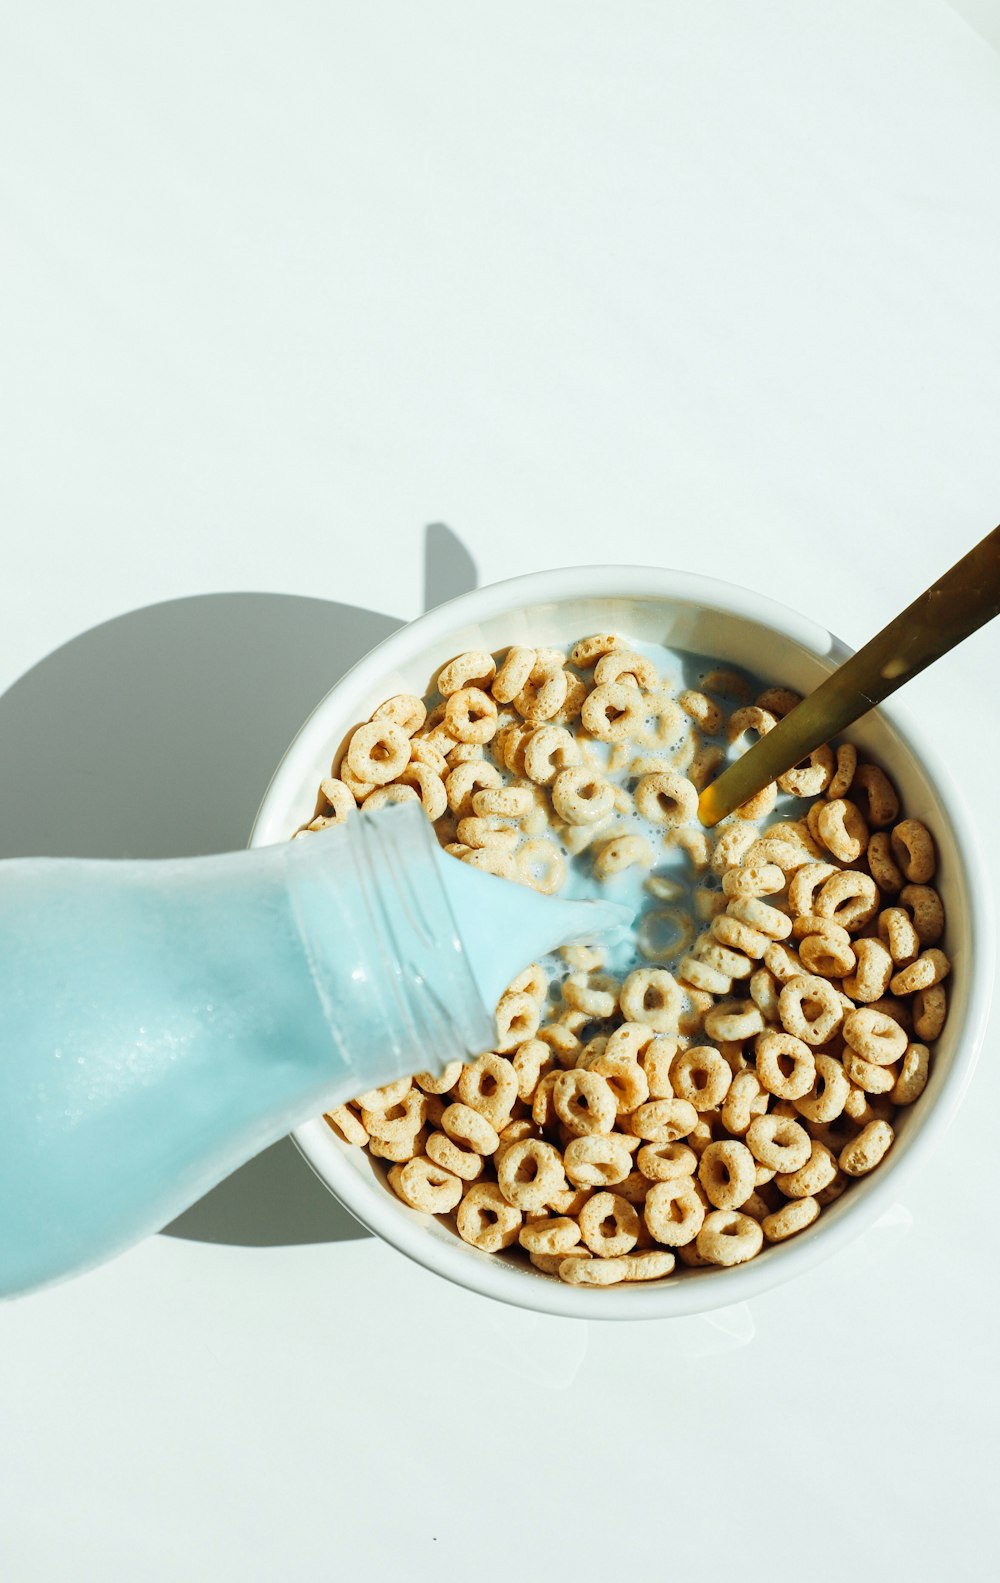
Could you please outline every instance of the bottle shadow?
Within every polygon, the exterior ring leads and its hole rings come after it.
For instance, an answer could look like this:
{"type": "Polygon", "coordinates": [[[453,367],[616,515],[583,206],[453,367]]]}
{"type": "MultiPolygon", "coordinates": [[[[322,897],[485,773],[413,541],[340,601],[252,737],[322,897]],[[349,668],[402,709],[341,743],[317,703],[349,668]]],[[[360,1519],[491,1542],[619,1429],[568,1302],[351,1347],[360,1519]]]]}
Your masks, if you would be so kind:
{"type": "MultiPolygon", "coordinates": [[[[0,697],[0,762],[3,766],[3,817],[0,826],[0,857],[162,858],[230,851],[244,846],[271,774],[298,728],[338,679],[369,650],[405,623],[389,614],[321,599],[268,593],[220,593],[180,598],[125,614],[74,638],[41,661],[0,697]]],[[[164,1229],[167,1234],[205,1242],[266,1246],[347,1240],[368,1234],[315,1177],[288,1138],[243,1166],[164,1229]]],[[[427,610],[477,585],[476,567],[462,543],[441,523],[425,532],[424,601],[427,610]]]]}

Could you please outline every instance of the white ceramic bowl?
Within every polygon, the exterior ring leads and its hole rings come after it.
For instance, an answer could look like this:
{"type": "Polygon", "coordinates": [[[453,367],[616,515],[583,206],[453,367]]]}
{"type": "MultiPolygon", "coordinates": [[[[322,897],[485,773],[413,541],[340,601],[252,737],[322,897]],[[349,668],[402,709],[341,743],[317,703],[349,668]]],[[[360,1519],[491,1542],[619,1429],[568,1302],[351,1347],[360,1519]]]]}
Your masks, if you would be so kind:
{"type": "MultiPolygon", "coordinates": [[[[953,962],[948,1022],[936,1048],[930,1081],[919,1103],[900,1114],[895,1145],[885,1163],[826,1209],[814,1225],[787,1244],[768,1248],[747,1265],[724,1270],[677,1270],[665,1283],[596,1289],[570,1287],[513,1260],[484,1254],[466,1244],[446,1224],[408,1209],[387,1188],[378,1162],[340,1143],[320,1117],[295,1131],[295,1141],[317,1174],[360,1222],[415,1260],[465,1287],[519,1306],[571,1317],[631,1319],[689,1314],[740,1301],[808,1269],[862,1232],[896,1199],[905,1173],[921,1161],[928,1166],[971,1075],[987,1021],[995,956],[992,906],[976,876],[982,872],[973,826],[930,733],[895,707],[874,712],[850,732],[853,739],[887,769],[901,790],[907,815],[926,820],[940,848],[938,884],[947,909],[947,946],[953,962]]],[[[500,649],[512,643],[562,645],[599,629],[693,650],[746,667],[766,681],[809,691],[849,656],[850,649],[819,626],[761,595],[715,580],[658,568],[609,566],[565,569],[533,574],[476,590],[434,610],[391,636],[337,682],[300,731],[282,761],[261,806],[250,844],[264,845],[284,840],[313,812],[317,788],[347,732],[390,694],[404,690],[423,695],[440,663],[466,648],[500,649]]]]}

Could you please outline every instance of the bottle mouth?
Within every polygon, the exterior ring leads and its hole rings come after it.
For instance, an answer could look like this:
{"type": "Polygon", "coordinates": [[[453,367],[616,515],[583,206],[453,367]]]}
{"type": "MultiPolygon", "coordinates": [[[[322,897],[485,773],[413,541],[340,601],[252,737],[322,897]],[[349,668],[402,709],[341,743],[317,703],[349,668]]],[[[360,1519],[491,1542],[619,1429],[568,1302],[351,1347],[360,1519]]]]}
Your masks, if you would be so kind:
{"type": "Polygon", "coordinates": [[[466,1060],[492,1048],[496,1037],[495,1009],[486,1006],[474,978],[437,862],[438,842],[431,823],[418,803],[388,806],[356,819],[359,885],[377,943],[384,990],[392,997],[391,1037],[401,1076],[417,1068],[439,1074],[450,1062],[466,1060]]]}

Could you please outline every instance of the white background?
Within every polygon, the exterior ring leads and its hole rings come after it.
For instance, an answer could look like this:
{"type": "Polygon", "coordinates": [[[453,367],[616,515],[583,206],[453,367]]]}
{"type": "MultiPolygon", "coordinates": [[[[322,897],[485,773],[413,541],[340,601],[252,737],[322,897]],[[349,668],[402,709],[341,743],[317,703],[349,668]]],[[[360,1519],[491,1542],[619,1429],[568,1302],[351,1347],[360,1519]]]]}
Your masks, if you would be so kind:
{"type": "MultiPolygon", "coordinates": [[[[987,0],[552,3],[52,3],[0,9],[0,690],[1,850],[83,851],[149,843],[150,852],[238,844],[282,742],[335,676],[346,615],[299,601],[193,600],[231,592],[308,596],[409,619],[422,608],[425,526],[443,522],[467,546],[483,581],[552,564],[617,560],[685,566],[765,589],[858,644],[1000,517],[1000,15],[987,0]],[[254,734],[255,694],[272,730],[227,827],[226,769],[254,734]],[[184,730],[220,678],[229,703],[193,753],[184,730]],[[79,638],[95,626],[164,600],[174,606],[79,638]],[[196,671],[146,707],[153,675],[179,678],[196,671]]],[[[452,1288],[356,1231],[288,1154],[108,1268],[0,1311],[0,1574],[11,1583],[320,1578],[598,1578],[629,1567],[664,1576],[967,1579],[995,1577],[998,1072],[994,1039],[935,1168],[906,1187],[905,1204],[858,1248],[749,1307],[672,1325],[579,1325],[510,1312],[452,1288]]],[[[987,630],[908,690],[908,706],[930,716],[980,818],[995,890],[997,630],[987,630]]]]}

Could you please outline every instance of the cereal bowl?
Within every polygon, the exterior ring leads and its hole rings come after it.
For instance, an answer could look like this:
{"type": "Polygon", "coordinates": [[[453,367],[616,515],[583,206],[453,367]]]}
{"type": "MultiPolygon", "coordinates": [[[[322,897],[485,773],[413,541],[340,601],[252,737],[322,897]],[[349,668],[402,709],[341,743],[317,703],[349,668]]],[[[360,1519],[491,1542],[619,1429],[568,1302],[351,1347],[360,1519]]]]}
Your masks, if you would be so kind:
{"type": "MultiPolygon", "coordinates": [[[[410,1208],[387,1189],[382,1163],[342,1142],[320,1116],[295,1130],[294,1140],[317,1175],[361,1223],[428,1269],[499,1301],[566,1317],[631,1319],[679,1316],[738,1302],[803,1272],[862,1233],[895,1201],[907,1171],[930,1158],[970,1079],[989,1013],[994,953],[992,904],[973,878],[982,870],[971,820],[930,735],[896,705],[874,711],[850,730],[851,741],[885,768],[900,789],[909,816],[926,822],[938,841],[939,867],[935,883],[945,904],[952,971],[948,1019],[935,1047],[930,1079],[920,1101],[899,1115],[892,1152],[878,1170],[859,1179],[799,1235],[768,1247],[747,1263],[712,1269],[679,1268],[665,1280],[600,1288],[568,1286],[513,1256],[487,1254],[461,1240],[453,1227],[410,1208]]],[[[590,632],[612,630],[634,640],[702,653],[753,672],[767,683],[810,692],[852,652],[819,625],[752,591],[700,576],[655,567],[579,567],[538,573],[478,589],[430,612],[384,641],[332,687],[289,747],[265,795],[250,841],[255,847],[285,840],[314,814],[317,787],[349,730],[392,693],[422,693],[443,661],[467,649],[500,650],[513,644],[563,646],[590,632]]]]}

